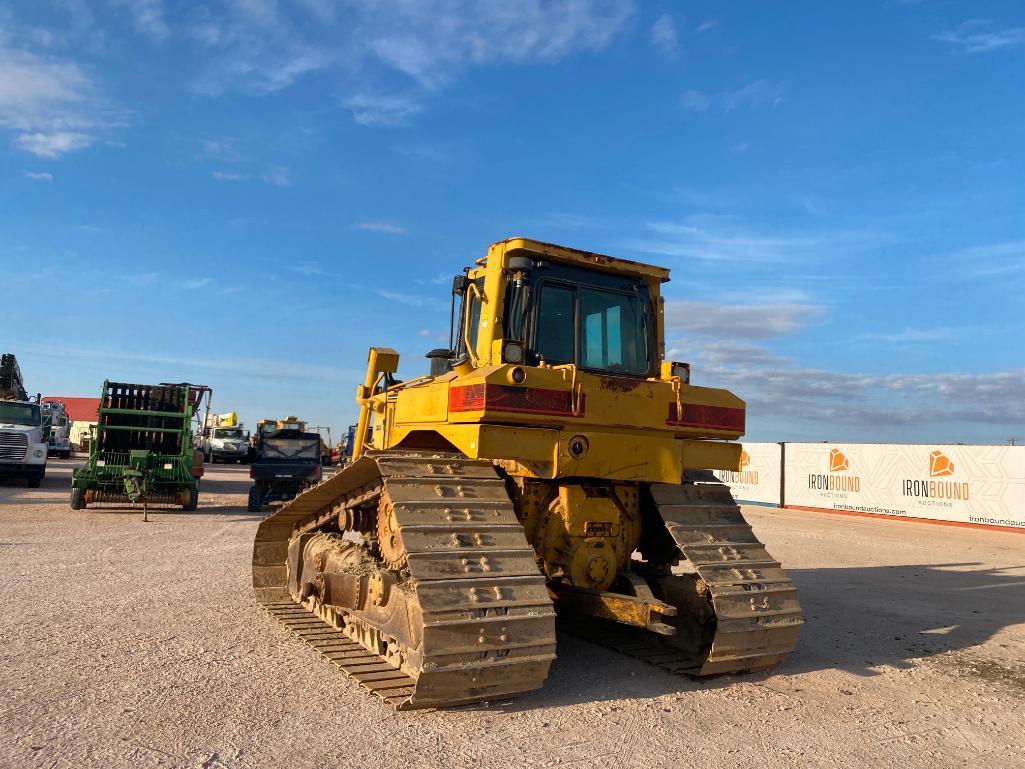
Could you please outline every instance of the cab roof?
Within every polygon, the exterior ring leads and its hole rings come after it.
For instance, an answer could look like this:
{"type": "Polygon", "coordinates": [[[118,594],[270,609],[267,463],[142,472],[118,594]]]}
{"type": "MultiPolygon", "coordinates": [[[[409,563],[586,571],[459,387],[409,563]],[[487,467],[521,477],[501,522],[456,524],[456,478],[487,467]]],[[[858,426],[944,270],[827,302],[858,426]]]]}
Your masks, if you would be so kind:
{"type": "Polygon", "coordinates": [[[669,269],[596,253],[520,237],[515,237],[493,244],[491,248],[504,247],[506,254],[514,254],[524,252],[552,261],[620,274],[632,275],[661,282],[668,282],[670,274],[669,269]]]}

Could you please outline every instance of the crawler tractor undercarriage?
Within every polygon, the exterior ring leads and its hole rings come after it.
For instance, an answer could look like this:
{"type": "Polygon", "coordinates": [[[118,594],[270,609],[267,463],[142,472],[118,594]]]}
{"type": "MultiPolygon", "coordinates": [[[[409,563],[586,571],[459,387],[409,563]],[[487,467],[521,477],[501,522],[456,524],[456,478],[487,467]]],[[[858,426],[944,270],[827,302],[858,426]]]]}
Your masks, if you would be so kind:
{"type": "Polygon", "coordinates": [[[725,486],[689,480],[681,485],[653,484],[637,487],[637,519],[646,518],[639,548],[606,590],[572,587],[562,580],[562,566],[546,568],[526,536],[524,495],[490,463],[456,455],[394,450],[369,453],[325,482],[307,491],[260,523],[254,550],[253,577],[258,600],[273,616],[366,689],[398,709],[440,707],[513,696],[542,686],[555,655],[555,607],[559,608],[566,629],[670,671],[698,676],[755,671],[776,665],[793,646],[802,619],[792,583],[751,532],[725,486]]]}

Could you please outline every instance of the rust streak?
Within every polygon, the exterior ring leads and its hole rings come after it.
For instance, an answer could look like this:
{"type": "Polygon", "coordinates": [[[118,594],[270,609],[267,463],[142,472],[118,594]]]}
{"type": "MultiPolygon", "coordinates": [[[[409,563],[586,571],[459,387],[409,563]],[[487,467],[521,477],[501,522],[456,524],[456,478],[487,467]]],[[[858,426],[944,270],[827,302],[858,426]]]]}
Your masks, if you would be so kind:
{"type": "Polygon", "coordinates": [[[604,376],[600,378],[599,383],[600,389],[611,392],[618,392],[622,393],[634,391],[641,384],[640,380],[621,377],[604,376]]]}

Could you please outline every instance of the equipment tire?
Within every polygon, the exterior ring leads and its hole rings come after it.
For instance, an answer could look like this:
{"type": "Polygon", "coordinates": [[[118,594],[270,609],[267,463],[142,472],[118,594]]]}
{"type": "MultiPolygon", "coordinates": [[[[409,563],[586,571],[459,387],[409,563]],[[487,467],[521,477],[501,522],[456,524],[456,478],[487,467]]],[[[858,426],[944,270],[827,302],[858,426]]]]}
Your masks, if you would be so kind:
{"type": "Polygon", "coordinates": [[[85,490],[81,488],[73,488],[71,493],[70,506],[72,510],[81,510],[86,508],[85,495],[85,490]]]}
{"type": "Polygon", "coordinates": [[[255,485],[250,488],[248,495],[248,512],[260,512],[262,508],[262,502],[258,487],[255,485]]]}
{"type": "Polygon", "coordinates": [[[39,488],[43,477],[43,473],[31,475],[26,478],[28,488],[39,488]]]}
{"type": "Polygon", "coordinates": [[[187,503],[183,507],[183,511],[193,511],[197,510],[198,505],[199,491],[198,487],[189,491],[189,498],[187,503]]]}

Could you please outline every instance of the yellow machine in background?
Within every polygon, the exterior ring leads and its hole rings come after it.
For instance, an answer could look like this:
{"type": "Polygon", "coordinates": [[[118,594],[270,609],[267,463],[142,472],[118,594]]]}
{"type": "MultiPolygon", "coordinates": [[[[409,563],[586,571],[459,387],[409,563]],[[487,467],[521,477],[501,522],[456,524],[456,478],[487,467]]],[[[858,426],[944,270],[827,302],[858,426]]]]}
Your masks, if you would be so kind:
{"type": "Polygon", "coordinates": [[[691,385],[688,365],[664,361],[663,284],[670,276],[665,269],[523,239],[492,244],[487,255],[453,281],[453,303],[461,303],[450,349],[430,352],[432,374],[403,382],[396,379],[399,357],[392,349],[371,348],[365,381],[356,391],[361,410],[356,436],[370,435],[369,445],[356,445],[353,463],[263,521],[254,547],[253,576],[257,598],[277,617],[361,684],[398,708],[433,707],[512,696],[542,686],[555,652],[555,608],[569,629],[675,672],[704,675],[765,669],[779,662],[792,648],[802,619],[793,585],[748,527],[728,490],[707,471],[739,468],[745,403],[728,391],[691,385]]]}
{"type": "Polygon", "coordinates": [[[235,427],[239,425],[237,412],[227,412],[229,413],[217,415],[216,420],[216,427],[235,427]]]}

